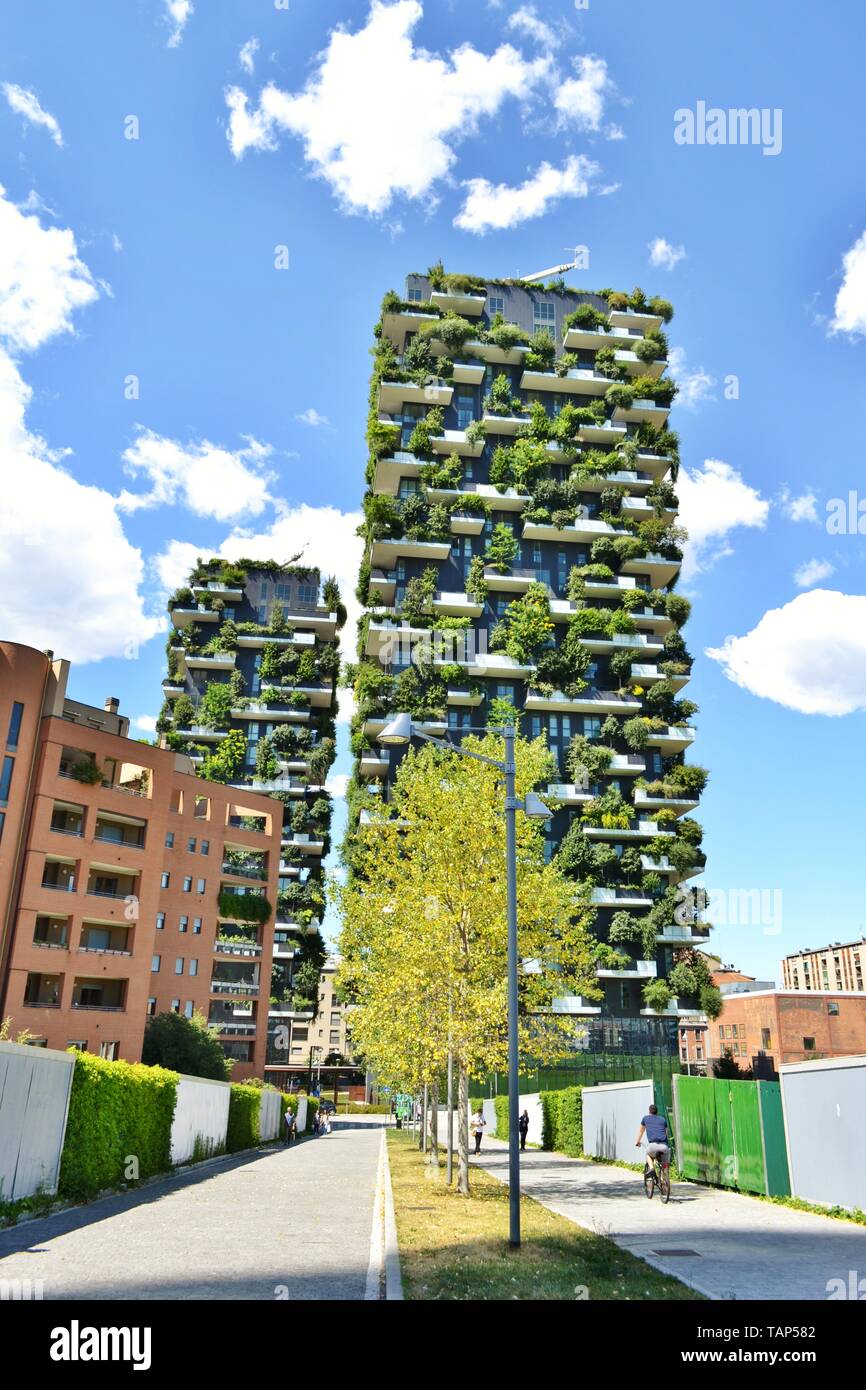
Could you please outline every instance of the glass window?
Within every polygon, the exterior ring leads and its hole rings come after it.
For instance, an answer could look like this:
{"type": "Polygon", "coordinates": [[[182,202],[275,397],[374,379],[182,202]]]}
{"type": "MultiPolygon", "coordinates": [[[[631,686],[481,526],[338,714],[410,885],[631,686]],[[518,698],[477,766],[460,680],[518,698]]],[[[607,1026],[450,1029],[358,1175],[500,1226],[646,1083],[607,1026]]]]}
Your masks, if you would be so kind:
{"type": "Polygon", "coordinates": [[[192,886],[192,876],[188,876],[183,879],[182,891],[186,893],[191,892],[192,886]]]}
{"type": "Polygon", "coordinates": [[[165,848],[174,848],[174,832],[167,832],[165,840],[165,848]]]}
{"type": "Polygon", "coordinates": [[[187,846],[188,852],[194,853],[196,848],[196,844],[197,842],[195,837],[189,837],[187,846]]]}
{"type": "Polygon", "coordinates": [[[147,1007],[146,1011],[148,1016],[154,1016],[156,1012],[156,997],[149,997],[147,1001],[147,1007]]]}
{"type": "Polygon", "coordinates": [[[301,603],[311,604],[315,603],[317,599],[317,587],[313,585],[300,584],[299,589],[299,598],[301,603]]]}
{"type": "Polygon", "coordinates": [[[209,840],[202,840],[200,846],[200,853],[206,857],[209,853],[209,840]]]}
{"type": "Polygon", "coordinates": [[[7,748],[11,750],[17,750],[24,707],[23,703],[19,702],[13,702],[9,728],[7,738],[7,748]]]}
{"type": "Polygon", "coordinates": [[[182,975],[184,970],[184,958],[178,956],[175,963],[175,975],[182,975]]]}
{"type": "Polygon", "coordinates": [[[184,1015],[187,1019],[191,1019],[194,1011],[194,1001],[189,1000],[185,1002],[184,1011],[184,1015]]]}
{"type": "Polygon", "coordinates": [[[188,972],[190,976],[196,976],[198,972],[198,958],[191,958],[189,964],[189,970],[188,972]]]}
{"type": "Polygon", "coordinates": [[[160,885],[162,889],[168,889],[170,882],[170,872],[164,871],[161,875],[160,885]]]}
{"type": "Polygon", "coordinates": [[[201,934],[202,928],[202,920],[199,916],[193,919],[193,929],[192,927],[193,934],[201,934]]]}
{"type": "Polygon", "coordinates": [[[456,400],[457,418],[457,425],[459,430],[465,430],[473,420],[474,416],[474,404],[472,395],[459,395],[456,400]]]}
{"type": "Polygon", "coordinates": [[[204,894],[206,887],[206,880],[203,878],[199,878],[197,881],[197,892],[200,894],[204,894]]]}
{"type": "Polygon", "coordinates": [[[180,999],[173,999],[171,1002],[171,1012],[175,1013],[179,1013],[180,1009],[180,999]]]}
{"type": "Polygon", "coordinates": [[[187,932],[189,919],[187,915],[182,915],[179,920],[179,931],[183,933],[187,932]]]}
{"type": "Polygon", "coordinates": [[[15,760],[10,756],[6,756],[3,761],[2,770],[0,773],[0,804],[6,804],[8,801],[15,760]]]}
{"type": "Polygon", "coordinates": [[[839,1016],[839,1005],[838,1001],[828,1001],[827,1008],[828,1015],[833,1016],[839,1016]]]}
{"type": "Polygon", "coordinates": [[[503,296],[489,296],[487,303],[488,314],[492,318],[497,314],[504,315],[505,300],[503,296]]]}
{"type": "Polygon", "coordinates": [[[813,1037],[803,1036],[803,1048],[807,1051],[815,1050],[815,1038],[813,1037]]]}
{"type": "Polygon", "coordinates": [[[165,926],[166,915],[163,911],[157,914],[156,923],[156,930],[163,930],[165,926]]]}
{"type": "Polygon", "coordinates": [[[161,961],[161,956],[155,953],[152,957],[152,962],[151,969],[152,973],[157,973],[160,971],[161,961]]]}

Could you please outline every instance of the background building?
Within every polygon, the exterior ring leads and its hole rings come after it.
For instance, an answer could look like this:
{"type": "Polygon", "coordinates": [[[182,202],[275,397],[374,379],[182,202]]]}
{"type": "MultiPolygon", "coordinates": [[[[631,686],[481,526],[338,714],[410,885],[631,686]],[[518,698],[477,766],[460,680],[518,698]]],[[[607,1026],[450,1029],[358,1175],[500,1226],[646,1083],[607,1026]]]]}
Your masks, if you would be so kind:
{"type": "Polygon", "coordinates": [[[808,999],[799,991],[775,990],[725,994],[722,1014],[710,1025],[709,1036],[713,1057],[718,1059],[728,1048],[741,1068],[755,1067],[755,1075],[766,1076],[781,1064],[813,1059],[866,1054],[866,997],[852,998],[850,993],[833,991],[816,992],[808,999]]]}
{"type": "Polygon", "coordinates": [[[269,1056],[286,1036],[286,1024],[303,1029],[312,1005],[325,952],[319,928],[324,910],[322,865],[329,848],[331,802],[324,785],[335,753],[336,679],[339,668],[337,634],[346,617],[335,581],[322,582],[318,569],[258,561],[199,560],[187,583],[170,597],[169,609],[174,631],[167,644],[168,674],[164,684],[165,702],[157,725],[166,746],[185,752],[206,775],[218,775],[233,787],[268,794],[281,836],[272,975],[269,1056]]]}
{"type": "Polygon", "coordinates": [[[314,1000],[309,1008],[280,1018],[288,1034],[285,1047],[279,1046],[273,1027],[269,1041],[266,1077],[284,1089],[298,1089],[309,1084],[320,1089],[323,1096],[364,1100],[365,1073],[355,1065],[350,1030],[351,1008],[337,997],[335,978],[339,962],[337,957],[329,956],[322,967],[314,1000]]]}
{"type": "Polygon", "coordinates": [[[25,646],[0,642],[0,738],[5,737],[0,794],[0,901],[3,913],[0,946],[1,1017],[10,1017],[12,1036],[28,1029],[38,1044],[61,1049],[74,1045],[110,1058],[139,1059],[147,1016],[163,1012],[202,1013],[216,1026],[236,1077],[263,1073],[281,826],[270,798],[199,779],[186,755],[128,739],[128,722],[111,699],[102,711],[65,698],[69,664],[25,646]]]}
{"type": "Polygon", "coordinates": [[[859,992],[864,990],[863,972],[866,961],[866,936],[848,943],[836,943],[812,950],[805,949],[784,958],[782,962],[783,985],[785,989],[797,991],[824,991],[829,990],[859,992]]]}
{"type": "Polygon", "coordinates": [[[676,527],[677,440],[666,424],[675,386],[666,376],[668,303],[642,296],[569,291],[560,280],[546,286],[448,275],[435,266],[427,276],[409,274],[404,297],[386,294],[376,335],[365,506],[367,544],[358,591],[368,610],[360,627],[353,744],[357,759],[350,803],[349,861],[354,835],[372,833],[400,755],[375,741],[392,710],[407,710],[433,735],[515,720],[528,737],[545,734],[558,767],[543,795],[556,809],[546,845],[570,875],[592,883],[602,1000],[564,999],[562,1008],[587,1020],[586,1035],[611,1052],[677,1051],[677,1018],[694,1015],[717,998],[696,948],[707,944],[708,931],[678,886],[702,869],[701,828],[692,816],[707,774],[683,759],[694,740],[695,705],[682,696],[692,664],[681,632],[690,604],[673,590],[680,570],[682,533],[676,527]]]}

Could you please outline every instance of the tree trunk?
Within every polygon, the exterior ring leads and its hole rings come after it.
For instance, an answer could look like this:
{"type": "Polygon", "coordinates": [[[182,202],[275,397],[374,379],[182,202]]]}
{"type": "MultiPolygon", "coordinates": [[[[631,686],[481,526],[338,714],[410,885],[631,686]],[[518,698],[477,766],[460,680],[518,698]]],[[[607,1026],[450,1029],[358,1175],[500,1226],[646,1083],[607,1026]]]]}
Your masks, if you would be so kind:
{"type": "Polygon", "coordinates": [[[426,1155],[427,1149],[428,1100],[428,1087],[425,1082],[422,1093],[421,1112],[421,1122],[419,1140],[419,1147],[422,1153],[426,1155]]]}
{"type": "Polygon", "coordinates": [[[469,1173],[469,1128],[468,1105],[468,1075],[462,1062],[459,1066],[458,1097],[458,1179],[457,1190],[462,1195],[470,1196],[469,1173]]]}
{"type": "Polygon", "coordinates": [[[438,1170],[439,1166],[438,1136],[438,1109],[439,1089],[438,1082],[431,1084],[430,1093],[431,1106],[430,1119],[430,1129],[428,1163],[434,1168],[438,1170]]]}

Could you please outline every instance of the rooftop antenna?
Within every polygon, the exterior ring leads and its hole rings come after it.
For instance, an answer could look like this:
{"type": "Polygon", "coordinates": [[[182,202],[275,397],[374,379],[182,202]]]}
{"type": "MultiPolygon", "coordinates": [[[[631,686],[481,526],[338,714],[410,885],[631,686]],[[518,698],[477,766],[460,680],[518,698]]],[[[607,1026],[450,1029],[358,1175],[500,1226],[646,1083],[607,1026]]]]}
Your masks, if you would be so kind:
{"type": "Polygon", "coordinates": [[[565,273],[571,270],[585,268],[588,258],[587,248],[583,246],[568,248],[573,256],[571,262],[556,265],[534,273],[520,277],[525,281],[537,281],[565,273]]]}

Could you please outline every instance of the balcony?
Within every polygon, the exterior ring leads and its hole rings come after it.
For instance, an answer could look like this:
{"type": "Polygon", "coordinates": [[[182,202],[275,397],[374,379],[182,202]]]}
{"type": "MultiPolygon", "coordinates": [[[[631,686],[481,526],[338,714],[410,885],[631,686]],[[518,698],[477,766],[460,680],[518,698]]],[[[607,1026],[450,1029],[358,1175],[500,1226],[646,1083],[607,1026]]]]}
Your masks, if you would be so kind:
{"type": "Polygon", "coordinates": [[[302,705],[251,703],[242,707],[232,708],[231,717],[238,720],[266,720],[270,722],[308,722],[310,718],[309,708],[302,705]]]}
{"type": "Polygon", "coordinates": [[[413,381],[400,382],[388,381],[380,381],[378,407],[381,412],[392,414],[398,413],[404,403],[417,403],[447,407],[451,402],[453,394],[453,387],[443,381],[432,377],[426,384],[419,385],[413,381]]]}
{"type": "Polygon", "coordinates": [[[698,800],[684,795],[658,796],[650,796],[645,789],[637,788],[634,794],[634,804],[636,808],[661,810],[662,809],[671,810],[677,815],[696,809],[699,804],[698,800]]]}
{"type": "Polygon", "coordinates": [[[579,784],[549,783],[543,795],[543,800],[556,802],[560,806],[577,806],[585,804],[595,798],[593,793],[579,784]]]}
{"type": "Polygon", "coordinates": [[[244,595],[243,589],[228,585],[220,581],[213,580],[203,584],[193,585],[193,595],[209,594],[216,598],[221,598],[224,602],[233,603],[242,602],[244,595]]]}
{"type": "Polygon", "coordinates": [[[361,777],[383,779],[387,777],[390,765],[388,755],[365,751],[361,756],[359,769],[361,777]]]}
{"type": "Polygon", "coordinates": [[[260,988],[258,981],[248,978],[240,978],[236,979],[212,979],[210,989],[211,995],[239,995],[247,997],[257,996],[260,988]]]}
{"type": "Polygon", "coordinates": [[[442,435],[431,437],[431,446],[436,453],[448,455],[453,453],[474,458],[480,457],[484,447],[484,437],[475,439],[468,436],[466,430],[458,429],[445,429],[442,435]]]}
{"type": "Polygon", "coordinates": [[[34,925],[34,932],[32,944],[37,947],[60,950],[68,950],[69,946],[70,917],[42,913],[37,915],[34,925]]]}
{"type": "Polygon", "coordinates": [[[448,592],[437,593],[433,601],[433,609],[435,614],[449,616],[462,616],[479,617],[483,612],[484,605],[470,598],[467,594],[460,592],[448,592]]]}
{"type": "Polygon", "coordinates": [[[484,378],[485,368],[483,363],[468,361],[454,360],[453,365],[453,376],[456,383],[476,386],[481,384],[484,378]]]}
{"type": "Polygon", "coordinates": [[[497,511],[522,511],[532,500],[531,495],[518,493],[515,489],[511,488],[501,490],[490,484],[477,483],[468,483],[459,488],[448,489],[428,488],[428,495],[433,502],[443,502],[447,505],[460,502],[461,498],[470,497],[479,498],[488,503],[497,511]]]}
{"type": "Polygon", "coordinates": [[[146,821],[113,813],[100,812],[97,816],[94,829],[93,840],[110,843],[122,848],[143,849],[145,843],[146,821]]]}
{"type": "Polygon", "coordinates": [[[562,374],[552,371],[525,369],[520,380],[520,389],[571,394],[586,394],[594,396],[603,396],[612,383],[610,378],[590,368],[571,368],[562,374]]]}
{"type": "Polygon", "coordinates": [[[386,312],[383,316],[383,333],[394,343],[398,350],[402,348],[404,338],[407,332],[417,332],[424,326],[440,322],[440,315],[413,309],[402,309],[386,312]]]}
{"type": "Polygon", "coordinates": [[[601,422],[585,423],[580,426],[578,432],[578,441],[587,443],[618,444],[626,435],[627,431],[624,423],[613,420],[606,420],[601,422]]]}
{"type": "Polygon", "coordinates": [[[591,542],[601,537],[621,538],[632,535],[627,530],[614,528],[606,522],[586,517],[577,517],[573,524],[563,527],[558,527],[551,524],[524,521],[521,537],[525,540],[549,540],[568,543],[591,542]]]}
{"type": "Polygon", "coordinates": [[[643,310],[639,311],[627,307],[627,309],[611,309],[609,316],[609,321],[611,328],[619,328],[629,330],[636,330],[641,337],[651,331],[657,331],[662,327],[663,321],[661,316],[643,310]]]}
{"type": "Polygon", "coordinates": [[[26,980],[23,1001],[25,1007],[42,1008],[59,1008],[64,977],[60,975],[37,972],[29,972],[26,980]]]}
{"type": "Polygon", "coordinates": [[[590,901],[593,906],[633,909],[640,907],[650,908],[653,904],[653,900],[644,894],[642,890],[618,886],[614,887],[596,887],[591,890],[590,901]]]}
{"type": "Polygon", "coordinates": [[[266,646],[272,646],[282,650],[293,648],[310,649],[316,646],[316,633],[311,631],[300,631],[288,636],[284,635],[274,635],[264,632],[257,634],[239,634],[237,639],[238,647],[244,649],[262,649],[266,646]]]}
{"type": "Polygon", "coordinates": [[[189,670],[198,669],[205,671],[232,671],[235,667],[237,654],[233,651],[226,651],[211,655],[203,655],[189,652],[182,648],[173,648],[179,662],[185,665],[189,670]]]}
{"type": "Polygon", "coordinates": [[[401,481],[406,478],[415,479],[420,476],[421,463],[416,456],[405,451],[395,451],[391,456],[377,459],[373,489],[377,493],[396,497],[399,493],[401,481]]]}
{"type": "Polygon", "coordinates": [[[53,808],[50,829],[54,833],[80,838],[84,835],[84,806],[65,802],[55,801],[53,808]]]}
{"type": "MultiPolygon", "coordinates": [[[[663,644],[643,634],[632,634],[616,633],[612,637],[604,635],[598,636],[587,634],[580,637],[580,644],[586,647],[590,652],[598,654],[609,654],[621,649],[632,650],[640,649],[648,654],[660,654],[663,650],[663,644]]],[[[560,615],[551,615],[555,618],[560,615]]]]}
{"type": "Polygon", "coordinates": [[[635,960],[631,968],[626,968],[621,970],[600,968],[596,970],[596,976],[601,980],[648,980],[657,977],[657,963],[653,960],[635,960]]]}
{"type": "Polygon", "coordinates": [[[532,585],[544,581],[536,569],[518,568],[510,568],[503,572],[490,565],[486,565],[484,571],[484,578],[491,590],[517,593],[524,592],[532,585]]]}
{"type": "Polygon", "coordinates": [[[263,882],[267,881],[268,871],[265,863],[252,860],[230,860],[224,860],[221,869],[222,875],[236,877],[263,882]]]}
{"type": "Polygon", "coordinates": [[[644,576],[649,582],[649,588],[664,588],[675,578],[680,569],[681,559],[671,559],[655,554],[638,557],[625,561],[622,567],[623,574],[644,576]]]}
{"type": "Polygon", "coordinates": [[[546,696],[530,689],[523,708],[526,712],[545,711],[566,713],[571,712],[618,714],[628,715],[641,713],[640,700],[621,697],[617,692],[588,689],[574,696],[570,696],[558,691],[546,696]]]}
{"type": "Polygon", "coordinates": [[[635,399],[630,406],[616,406],[612,417],[615,422],[636,424],[647,423],[659,428],[663,428],[668,418],[670,407],[659,404],[652,399],[635,399]]]}
{"type": "Polygon", "coordinates": [[[41,886],[54,891],[72,893],[76,892],[76,877],[75,873],[76,861],[69,859],[61,859],[54,857],[46,857],[44,865],[41,886]]]}
{"type": "Polygon", "coordinates": [[[625,327],[605,327],[600,325],[592,327],[573,326],[565,330],[563,345],[566,350],[589,349],[595,351],[605,347],[612,347],[616,349],[641,340],[643,334],[636,330],[631,331],[625,327]]]}
{"type": "Polygon", "coordinates": [[[486,294],[481,293],[461,292],[451,289],[431,291],[430,302],[446,312],[467,318],[477,317],[481,315],[486,305],[486,294]]]}
{"type": "Polygon", "coordinates": [[[651,731],[648,736],[648,743],[660,749],[666,756],[683,751],[692,744],[696,736],[696,729],[686,726],[668,726],[662,729],[651,731]]]}
{"type": "Polygon", "coordinates": [[[175,699],[186,693],[186,688],[184,684],[179,684],[169,678],[162,681],[162,686],[164,697],[168,700],[175,699]]]}
{"type": "Polygon", "coordinates": [[[194,607],[173,607],[170,614],[173,626],[180,631],[194,623],[218,623],[223,616],[219,611],[200,604],[194,607]]]}
{"type": "Polygon", "coordinates": [[[229,936],[220,934],[214,942],[214,954],[249,959],[257,959],[262,955],[263,947],[257,940],[245,937],[239,934],[229,936]]]}
{"type": "Polygon", "coordinates": [[[471,685],[450,685],[447,691],[447,704],[459,707],[476,707],[481,704],[484,698],[484,693],[471,685]]]}
{"type": "Polygon", "coordinates": [[[450,527],[452,534],[461,535],[480,535],[485,525],[485,513],[465,512],[456,512],[451,514],[450,521],[450,527]]]}
{"type": "Polygon", "coordinates": [[[377,540],[372,543],[370,557],[371,566],[375,569],[393,569],[397,560],[401,558],[414,558],[431,561],[449,559],[451,544],[450,540],[438,541],[411,540],[405,537],[398,539],[387,539],[377,540]]]}
{"type": "Polygon", "coordinates": [[[666,359],[660,358],[645,362],[633,351],[626,349],[615,351],[615,361],[632,377],[638,377],[643,376],[657,379],[661,377],[667,365],[666,359]]]}
{"type": "Polygon", "coordinates": [[[530,350],[527,345],[519,344],[512,348],[501,348],[492,342],[482,342],[474,339],[465,344],[465,349],[481,359],[487,363],[517,366],[522,364],[526,354],[530,350]]]}
{"type": "Polygon", "coordinates": [[[583,832],[589,839],[606,839],[622,840],[653,839],[662,835],[676,833],[651,821],[639,821],[627,828],[616,828],[583,826],[583,832]]]}
{"type": "Polygon", "coordinates": [[[473,652],[469,643],[469,650],[461,653],[459,641],[454,653],[449,652],[441,657],[435,654],[432,663],[434,668],[447,667],[457,664],[463,667],[469,677],[479,676],[491,678],[520,680],[529,679],[536,671],[534,664],[521,662],[504,653],[496,652],[473,652]]]}
{"type": "Polygon", "coordinates": [[[551,1007],[553,1014],[576,1016],[596,1016],[601,1014],[601,1005],[589,1002],[581,996],[568,995],[554,998],[551,1007]]]}
{"type": "Polygon", "coordinates": [[[120,1012],[125,1011],[127,980],[83,977],[77,977],[73,984],[72,1009],[107,1012],[120,1012]]]}
{"type": "Polygon", "coordinates": [[[114,924],[92,923],[85,921],[82,925],[81,938],[77,949],[81,953],[94,953],[102,955],[123,956],[129,957],[133,954],[131,944],[132,940],[133,924],[114,924]]]}
{"type": "Polygon", "coordinates": [[[485,412],[482,420],[488,435],[493,434],[511,436],[516,436],[520,430],[528,424],[529,420],[528,414],[514,415],[508,415],[485,412]]]}
{"type": "Polygon", "coordinates": [[[301,851],[306,856],[320,857],[324,853],[325,841],[314,838],[307,833],[295,832],[289,837],[283,839],[283,846],[291,846],[301,851]]]}
{"type": "Polygon", "coordinates": [[[87,881],[84,891],[91,896],[120,901],[137,896],[140,875],[138,870],[132,871],[118,870],[116,866],[99,865],[91,864],[87,881]]]}

